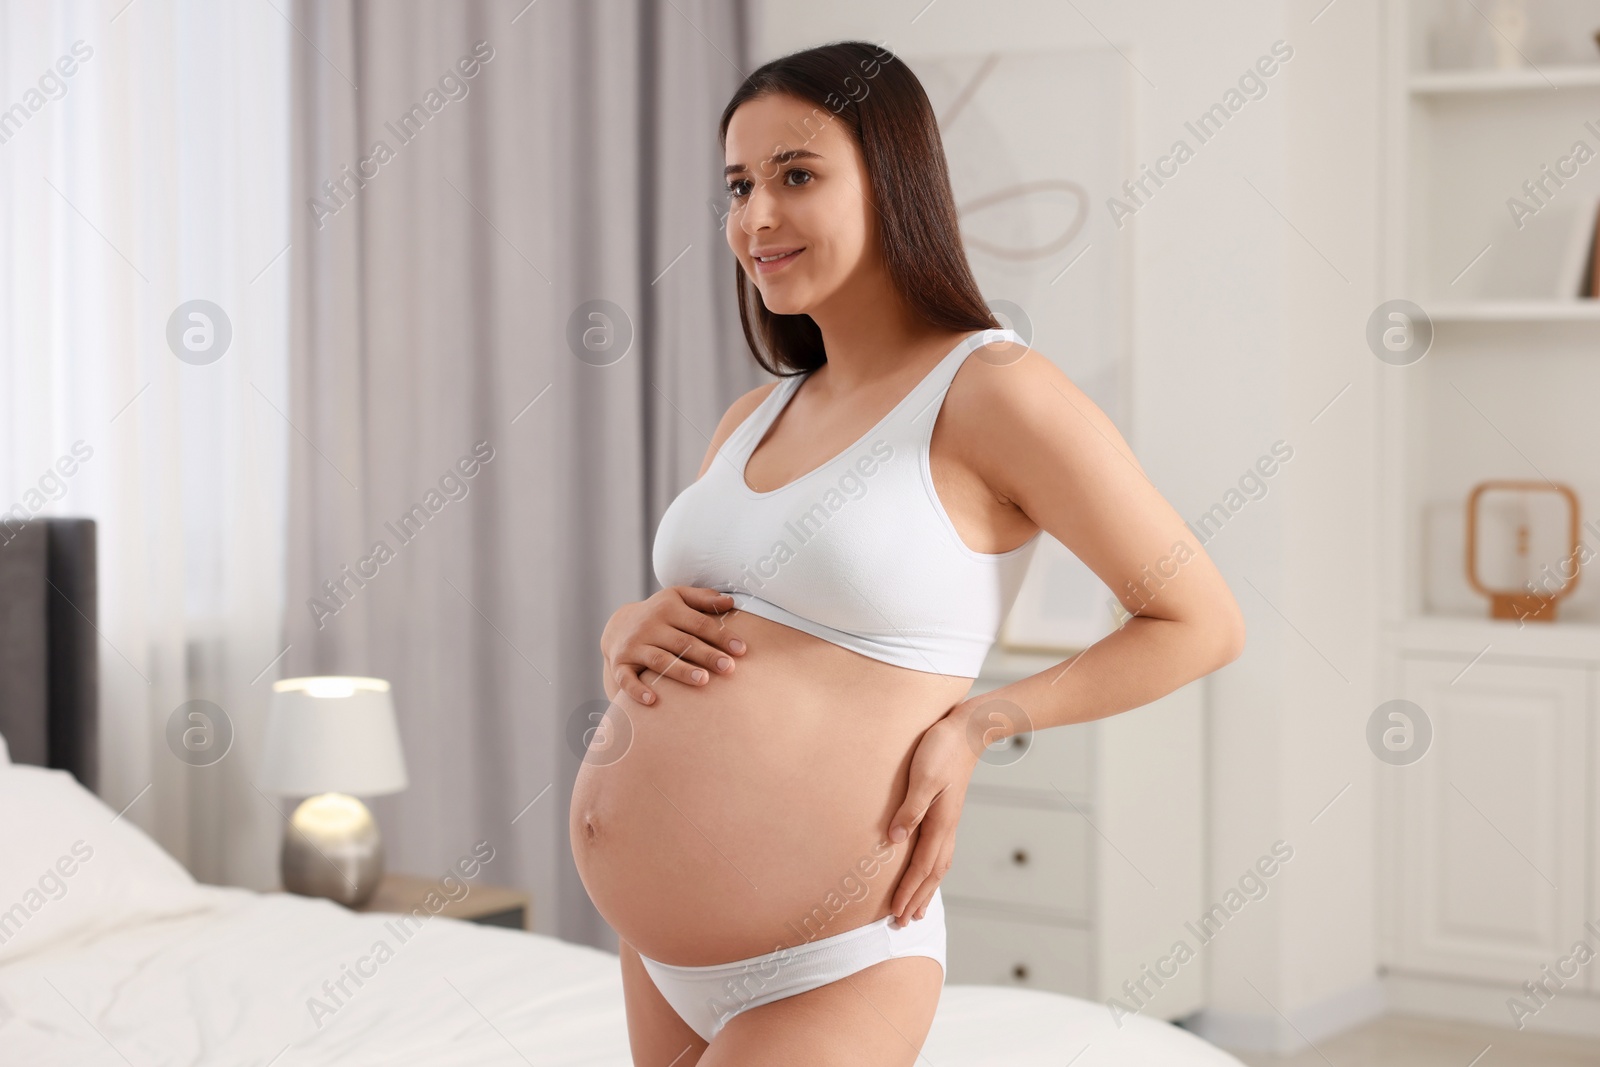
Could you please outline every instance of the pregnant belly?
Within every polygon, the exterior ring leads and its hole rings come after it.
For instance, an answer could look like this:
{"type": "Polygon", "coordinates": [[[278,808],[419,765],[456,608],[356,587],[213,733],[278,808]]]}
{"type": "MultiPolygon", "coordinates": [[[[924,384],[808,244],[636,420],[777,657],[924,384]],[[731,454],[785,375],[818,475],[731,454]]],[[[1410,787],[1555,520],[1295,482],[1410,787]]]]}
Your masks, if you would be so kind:
{"type": "Polygon", "coordinates": [[[894,845],[886,837],[889,820],[904,799],[912,755],[922,734],[970,691],[971,679],[914,671],[873,660],[797,630],[742,611],[727,616],[749,645],[731,675],[714,674],[704,687],[646,674],[658,702],[642,707],[606,682],[612,701],[576,777],[568,828],[577,869],[595,906],[620,937],[644,955],[663,963],[696,966],[742,959],[854,929],[884,916],[919,835],[894,845]]]}

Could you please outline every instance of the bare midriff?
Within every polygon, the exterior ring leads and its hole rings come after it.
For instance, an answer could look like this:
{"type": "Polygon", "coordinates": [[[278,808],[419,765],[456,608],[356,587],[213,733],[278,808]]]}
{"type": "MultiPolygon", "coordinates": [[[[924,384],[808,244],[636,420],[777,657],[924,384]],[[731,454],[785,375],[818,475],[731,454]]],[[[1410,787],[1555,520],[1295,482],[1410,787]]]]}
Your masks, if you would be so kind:
{"type": "Polygon", "coordinates": [[[645,672],[657,703],[642,707],[604,679],[611,704],[577,774],[569,815],[571,846],[580,876],[595,906],[621,938],[647,958],[673,965],[696,966],[731,962],[843,933],[889,915],[892,897],[920,835],[894,845],[887,838],[889,821],[904,800],[912,757],[922,734],[968,694],[973,679],[914,670],[875,660],[795,629],[739,610],[724,616],[749,646],[730,675],[715,673],[700,687],[645,672]]]}

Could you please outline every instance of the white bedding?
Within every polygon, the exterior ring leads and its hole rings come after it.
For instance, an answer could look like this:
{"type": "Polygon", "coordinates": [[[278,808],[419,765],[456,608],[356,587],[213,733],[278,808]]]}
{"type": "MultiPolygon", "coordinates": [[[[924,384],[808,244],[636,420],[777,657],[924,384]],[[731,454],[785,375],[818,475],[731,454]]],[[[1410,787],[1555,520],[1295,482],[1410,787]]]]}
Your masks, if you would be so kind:
{"type": "MultiPolygon", "coordinates": [[[[147,836],[61,772],[0,764],[0,910],[0,948],[0,1065],[187,1064],[298,1067],[327,1064],[631,1066],[618,957],[546,936],[432,916],[403,931],[396,915],[357,915],[327,900],[199,885],[147,836]]],[[[1179,1028],[1138,1016],[1117,1029],[1103,1005],[1053,994],[996,987],[946,985],[921,1062],[954,1067],[1079,1064],[1083,1067],[1241,1067],[1237,1060],[1179,1028]]]]}
{"type": "MultiPolygon", "coordinates": [[[[630,1065],[619,965],[614,955],[544,936],[432,917],[403,944],[385,916],[352,914],[332,902],[214,887],[212,911],[145,922],[94,941],[41,952],[0,967],[0,1061],[35,1066],[113,1064],[204,1064],[291,1067],[330,1064],[480,1065],[630,1065]],[[361,965],[371,975],[331,1012],[307,1008],[326,981],[336,980],[383,939],[392,946],[392,957],[361,965]]],[[[980,986],[948,985],[923,1054],[940,1067],[1062,1065],[1090,1047],[1079,1063],[1099,1067],[1239,1067],[1238,1061],[1177,1027],[1137,1017],[1116,1031],[1102,1005],[1047,993],[980,986]]]]}

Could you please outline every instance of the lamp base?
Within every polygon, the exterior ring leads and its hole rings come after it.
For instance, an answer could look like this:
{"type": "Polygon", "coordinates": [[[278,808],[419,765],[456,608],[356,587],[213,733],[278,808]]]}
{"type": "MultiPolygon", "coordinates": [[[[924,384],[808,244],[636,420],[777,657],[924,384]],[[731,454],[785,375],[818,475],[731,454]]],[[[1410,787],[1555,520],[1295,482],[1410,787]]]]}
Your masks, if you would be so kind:
{"type": "Polygon", "coordinates": [[[300,895],[329,898],[352,908],[366,903],[376,890],[383,876],[383,847],[377,824],[368,808],[357,798],[338,793],[325,793],[307,798],[296,808],[286,829],[281,856],[281,875],[284,889],[300,895]]]}

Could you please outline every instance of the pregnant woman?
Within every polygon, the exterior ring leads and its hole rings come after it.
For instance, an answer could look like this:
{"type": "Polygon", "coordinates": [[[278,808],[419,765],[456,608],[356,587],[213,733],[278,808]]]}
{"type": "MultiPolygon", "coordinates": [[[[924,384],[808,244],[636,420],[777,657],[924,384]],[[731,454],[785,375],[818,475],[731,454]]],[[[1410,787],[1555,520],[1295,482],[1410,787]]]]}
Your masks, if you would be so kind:
{"type": "Polygon", "coordinates": [[[936,120],[920,84],[899,58],[873,45],[846,41],[778,58],[747,77],[721,116],[729,205],[726,228],[746,338],[759,364],[780,378],[737,399],[715,430],[699,474],[663,514],[652,552],[660,592],[616,611],[601,637],[608,708],[577,775],[569,817],[574,862],[596,907],[619,936],[633,1062],[654,1066],[913,1064],[929,1031],[944,981],[945,927],[939,883],[949,868],[967,784],[985,746],[1018,732],[1069,726],[1141,706],[1235,659],[1244,644],[1241,615],[1223,580],[1179,517],[1151,484],[1112,423],[1054,364],[992,318],[965,259],[936,120]],[[1136,614],[1120,629],[1060,666],[970,700],[966,697],[1045,530],[1082,559],[1136,614]]]}

